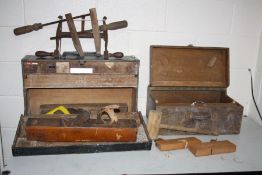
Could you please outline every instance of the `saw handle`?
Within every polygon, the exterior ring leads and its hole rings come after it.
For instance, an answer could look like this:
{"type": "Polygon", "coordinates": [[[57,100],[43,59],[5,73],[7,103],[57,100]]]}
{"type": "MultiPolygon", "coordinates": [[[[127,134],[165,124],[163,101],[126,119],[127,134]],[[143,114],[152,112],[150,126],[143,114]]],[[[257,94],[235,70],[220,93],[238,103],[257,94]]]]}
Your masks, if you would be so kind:
{"type": "Polygon", "coordinates": [[[16,35],[20,35],[32,32],[32,31],[36,31],[40,29],[42,29],[42,27],[43,27],[41,23],[36,23],[32,25],[30,25],[19,27],[14,29],[14,34],[16,35]]]}
{"type": "Polygon", "coordinates": [[[125,55],[121,52],[117,52],[113,53],[109,53],[109,57],[121,58],[125,55]]]}
{"type": "Polygon", "coordinates": [[[128,26],[128,22],[126,20],[120,21],[110,23],[110,24],[98,26],[100,27],[100,31],[111,30],[115,30],[125,28],[128,26]]]}
{"type": "Polygon", "coordinates": [[[109,105],[104,107],[98,112],[97,117],[98,122],[102,123],[104,122],[102,118],[102,116],[104,113],[108,115],[110,119],[110,124],[116,123],[118,122],[118,118],[116,113],[115,115],[114,109],[118,109],[121,107],[118,105],[109,105]]]}
{"type": "Polygon", "coordinates": [[[54,56],[54,53],[52,52],[40,51],[36,51],[35,54],[35,56],[40,57],[54,56]]]}

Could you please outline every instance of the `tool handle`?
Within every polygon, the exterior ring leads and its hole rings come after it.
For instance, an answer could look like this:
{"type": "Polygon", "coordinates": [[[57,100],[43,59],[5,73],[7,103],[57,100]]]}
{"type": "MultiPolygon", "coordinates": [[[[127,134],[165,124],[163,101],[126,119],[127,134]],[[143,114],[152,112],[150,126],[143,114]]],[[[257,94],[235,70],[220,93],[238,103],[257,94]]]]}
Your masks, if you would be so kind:
{"type": "Polygon", "coordinates": [[[102,31],[109,30],[115,30],[125,28],[128,26],[128,22],[125,20],[121,21],[114,22],[106,25],[104,25],[100,26],[100,30],[102,31]]]}
{"type": "Polygon", "coordinates": [[[110,53],[109,56],[111,57],[120,58],[121,58],[125,55],[121,52],[117,52],[113,53],[110,53]]]}
{"type": "Polygon", "coordinates": [[[52,52],[40,51],[36,51],[35,54],[35,56],[40,57],[54,56],[54,53],[52,52]]]}
{"type": "Polygon", "coordinates": [[[95,8],[91,8],[93,9],[90,9],[90,13],[91,23],[93,31],[94,42],[95,46],[96,54],[97,57],[101,56],[101,40],[99,28],[97,17],[96,9],[95,8]]]}
{"type": "Polygon", "coordinates": [[[40,29],[42,29],[42,24],[40,23],[36,23],[32,25],[30,25],[19,27],[14,29],[14,34],[16,35],[20,35],[24,34],[29,33],[35,30],[36,31],[40,29]]]}

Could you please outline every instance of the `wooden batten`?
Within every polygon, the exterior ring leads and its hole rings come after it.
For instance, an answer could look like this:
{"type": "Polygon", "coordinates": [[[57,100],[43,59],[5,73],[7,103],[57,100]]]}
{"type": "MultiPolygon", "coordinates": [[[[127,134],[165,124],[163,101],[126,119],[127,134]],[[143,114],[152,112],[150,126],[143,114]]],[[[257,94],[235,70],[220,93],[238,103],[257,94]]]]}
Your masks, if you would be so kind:
{"type": "Polygon", "coordinates": [[[96,87],[137,87],[137,79],[134,75],[124,74],[103,74],[105,75],[97,74],[87,74],[83,75],[79,74],[28,74],[24,80],[24,86],[26,89],[31,88],[62,88],[60,87],[67,88],[80,88],[91,87],[89,88],[96,87]]]}
{"type": "Polygon", "coordinates": [[[137,135],[137,122],[133,119],[119,119],[117,124],[110,125],[103,123],[98,124],[96,119],[89,119],[89,123],[82,122],[77,124],[68,123],[68,119],[64,120],[63,118],[49,117],[40,118],[29,118],[27,122],[25,130],[26,130],[27,139],[33,141],[56,142],[85,142],[89,141],[96,142],[132,142],[136,141],[137,135]]]}
{"type": "Polygon", "coordinates": [[[89,56],[88,59],[79,60],[70,58],[54,60],[46,59],[38,59],[34,56],[29,55],[31,56],[27,56],[22,60],[23,72],[24,70],[24,75],[30,74],[41,73],[70,73],[70,68],[91,68],[93,73],[96,74],[127,74],[138,75],[139,69],[139,60],[138,60],[133,57],[126,57],[123,59],[112,59],[108,60],[98,59],[94,55],[93,57],[89,56]]]}

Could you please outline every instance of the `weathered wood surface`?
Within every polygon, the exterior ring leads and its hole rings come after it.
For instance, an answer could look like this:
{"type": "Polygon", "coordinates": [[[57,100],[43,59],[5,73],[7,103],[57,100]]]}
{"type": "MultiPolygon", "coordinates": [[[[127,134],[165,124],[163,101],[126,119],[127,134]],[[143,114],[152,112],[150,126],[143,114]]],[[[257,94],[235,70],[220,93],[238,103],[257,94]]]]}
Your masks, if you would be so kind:
{"type": "Polygon", "coordinates": [[[229,83],[229,48],[191,47],[187,47],[165,46],[151,46],[151,53],[150,57],[151,61],[150,72],[150,82],[151,86],[177,86],[190,87],[188,86],[197,87],[228,87],[229,83]]]}
{"type": "Polygon", "coordinates": [[[95,60],[90,60],[86,59],[82,61],[76,60],[62,60],[64,61],[58,60],[57,61],[51,60],[24,60],[23,64],[24,77],[28,74],[41,73],[61,73],[56,71],[58,67],[62,64],[66,65],[68,70],[63,72],[65,73],[70,73],[69,70],[71,68],[90,68],[92,69],[94,74],[129,74],[138,75],[139,67],[139,62],[136,60],[132,61],[116,60],[109,60],[105,61],[95,60]],[[31,63],[33,62],[34,64],[31,63]]]}
{"type": "Polygon", "coordinates": [[[195,132],[193,133],[208,134],[216,135],[223,134],[239,134],[240,132],[243,111],[242,107],[233,103],[206,103],[204,107],[193,107],[189,104],[184,104],[169,106],[162,105],[155,108],[162,112],[162,116],[160,128],[171,129],[180,131],[195,132]]]}
{"type": "Polygon", "coordinates": [[[170,133],[170,129],[176,133],[186,133],[215,134],[238,134],[240,131],[243,111],[243,107],[226,95],[226,89],[229,85],[229,49],[216,47],[168,46],[161,46],[157,45],[150,48],[150,85],[148,89],[148,98],[147,113],[151,110],[157,110],[162,112],[160,128],[160,134],[170,133]],[[191,106],[195,102],[204,102],[203,106],[191,106]]]}
{"type": "Polygon", "coordinates": [[[127,75],[119,74],[102,74],[104,75],[96,74],[44,74],[29,74],[24,80],[24,88],[28,89],[29,88],[70,88],[101,87],[137,87],[137,78],[133,75],[125,74],[127,75]]]}
{"type": "MultiPolygon", "coordinates": [[[[25,126],[26,128],[26,123],[29,118],[52,118],[48,115],[37,115],[23,116],[23,114],[20,118],[19,124],[17,130],[13,147],[13,149],[26,148],[30,148],[34,149],[38,147],[49,148],[54,148],[64,146],[69,146],[68,150],[70,150],[70,146],[80,146],[98,144],[102,143],[104,144],[107,142],[49,142],[33,141],[27,140],[26,135],[25,126]]],[[[149,137],[147,133],[143,128],[141,131],[141,126],[142,128],[146,127],[143,121],[143,119],[141,113],[137,112],[127,112],[129,113],[124,113],[118,114],[118,118],[121,119],[133,119],[137,120],[137,126],[139,126],[138,132],[137,135],[137,140],[133,143],[140,143],[146,141],[148,141],[149,137]],[[146,133],[146,137],[144,139],[144,137],[146,133]]],[[[58,114],[51,117],[60,118],[74,118],[77,116],[75,115],[64,115],[58,114]]]]}
{"type": "Polygon", "coordinates": [[[81,126],[77,125],[78,126],[71,125],[69,121],[62,118],[54,118],[48,117],[50,118],[29,118],[27,122],[25,127],[27,140],[31,140],[49,142],[84,142],[88,141],[103,142],[131,142],[136,140],[137,134],[137,128],[136,121],[127,119],[125,120],[119,120],[116,124],[97,123],[97,119],[90,119],[86,122],[81,124],[81,126]]]}
{"type": "Polygon", "coordinates": [[[25,113],[28,115],[41,114],[40,106],[47,104],[81,104],[94,103],[98,104],[99,103],[103,104],[107,103],[112,104],[126,104],[128,112],[135,111],[136,109],[136,88],[87,88],[85,89],[28,89],[26,92],[26,99],[25,109],[26,109],[25,113]]]}
{"type": "Polygon", "coordinates": [[[208,103],[218,103],[222,102],[221,99],[221,97],[225,95],[225,91],[220,90],[220,91],[199,90],[167,90],[163,89],[157,90],[152,90],[149,88],[149,96],[157,105],[166,104],[170,104],[187,103],[191,104],[192,103],[195,101],[202,101],[208,103]]]}
{"type": "Polygon", "coordinates": [[[151,139],[156,139],[158,138],[158,134],[160,126],[162,113],[158,111],[153,110],[152,109],[149,113],[147,125],[147,130],[148,128],[149,135],[151,139]]]}
{"type": "Polygon", "coordinates": [[[147,111],[153,110],[157,110],[162,113],[159,134],[182,134],[195,133],[216,135],[223,134],[239,134],[241,127],[242,118],[243,112],[243,107],[232,99],[226,95],[225,91],[212,91],[185,90],[161,90],[159,89],[154,91],[149,88],[148,103],[148,107],[147,111]],[[205,102],[201,105],[192,106],[192,102],[205,102]]]}
{"type": "MultiPolygon", "coordinates": [[[[135,120],[137,124],[137,126],[140,126],[141,123],[139,114],[136,112],[119,112],[121,113],[117,113],[117,115],[118,119],[125,120],[135,120]]],[[[43,114],[37,114],[39,115],[35,115],[25,116],[28,118],[53,118],[51,117],[60,118],[65,118],[72,119],[77,117],[77,114],[70,114],[66,115],[60,114],[53,114],[52,116],[43,114]]],[[[93,116],[91,114],[91,119],[96,119],[97,117],[97,115],[93,116]]],[[[104,117],[103,115],[103,119],[108,119],[108,117],[106,116],[104,117]]]]}

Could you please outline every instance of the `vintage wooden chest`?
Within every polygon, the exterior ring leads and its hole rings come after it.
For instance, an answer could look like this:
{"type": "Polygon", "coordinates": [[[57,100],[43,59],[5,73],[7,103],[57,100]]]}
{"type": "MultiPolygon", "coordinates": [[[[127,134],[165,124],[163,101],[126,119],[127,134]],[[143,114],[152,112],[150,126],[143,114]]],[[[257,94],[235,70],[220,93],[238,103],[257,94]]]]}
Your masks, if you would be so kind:
{"type": "Polygon", "coordinates": [[[227,95],[227,88],[229,85],[229,48],[208,47],[178,46],[151,46],[150,51],[150,84],[148,87],[147,116],[150,110],[156,110],[161,112],[160,134],[177,133],[187,133],[212,134],[216,135],[223,134],[238,134],[240,131],[243,111],[243,107],[237,102],[227,95]]]}
{"type": "MultiPolygon", "coordinates": [[[[21,62],[22,63],[23,79],[24,101],[25,108],[24,115],[21,116],[15,138],[13,143],[12,150],[14,156],[31,155],[61,154],[72,153],[86,153],[110,151],[147,150],[151,149],[151,144],[141,113],[137,111],[137,94],[139,70],[139,60],[134,57],[126,56],[120,59],[112,58],[105,60],[102,58],[97,58],[93,55],[89,55],[82,59],[75,58],[74,54],[68,53],[59,59],[49,58],[43,59],[30,55],[24,57],[21,62]],[[58,105],[62,105],[66,107],[75,107],[90,111],[97,112],[102,106],[116,104],[120,106],[119,110],[121,119],[133,119],[137,122],[136,136],[136,140],[131,142],[92,142],[88,141],[74,142],[48,142],[31,140],[26,137],[28,133],[34,134],[32,129],[27,126],[31,126],[35,119],[39,119],[44,124],[47,117],[46,112],[58,105]]],[[[63,114],[55,114],[56,120],[54,120],[54,125],[58,125],[59,121],[59,117],[64,117],[63,114]]],[[[67,116],[67,118],[74,117],[74,113],[67,116]]],[[[94,115],[91,113],[91,117],[94,115]]]]}

